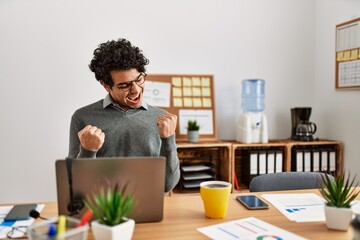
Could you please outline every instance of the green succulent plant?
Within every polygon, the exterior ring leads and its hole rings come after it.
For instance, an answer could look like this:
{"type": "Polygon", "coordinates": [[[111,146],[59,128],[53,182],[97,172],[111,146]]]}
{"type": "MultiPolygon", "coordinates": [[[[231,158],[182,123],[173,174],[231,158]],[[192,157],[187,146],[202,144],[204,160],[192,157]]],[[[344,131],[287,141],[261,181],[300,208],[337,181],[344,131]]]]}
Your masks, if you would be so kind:
{"type": "Polygon", "coordinates": [[[200,126],[196,120],[188,120],[187,130],[188,129],[190,131],[195,131],[200,129],[200,126]]]}
{"type": "Polygon", "coordinates": [[[92,195],[87,195],[84,203],[87,208],[93,211],[94,215],[100,223],[109,226],[114,226],[126,221],[125,219],[128,215],[134,208],[134,203],[133,196],[129,194],[127,196],[125,193],[126,188],[128,184],[127,184],[121,189],[119,189],[119,184],[112,185],[108,180],[106,186],[100,184],[92,193],[92,195]]]}
{"type": "Polygon", "coordinates": [[[322,187],[319,191],[324,198],[327,206],[342,208],[349,208],[351,207],[350,203],[357,197],[360,191],[353,187],[357,185],[355,182],[356,176],[350,178],[350,173],[346,174],[343,171],[340,175],[336,176],[332,176],[327,174],[323,174],[321,179],[322,183],[322,187]]]}

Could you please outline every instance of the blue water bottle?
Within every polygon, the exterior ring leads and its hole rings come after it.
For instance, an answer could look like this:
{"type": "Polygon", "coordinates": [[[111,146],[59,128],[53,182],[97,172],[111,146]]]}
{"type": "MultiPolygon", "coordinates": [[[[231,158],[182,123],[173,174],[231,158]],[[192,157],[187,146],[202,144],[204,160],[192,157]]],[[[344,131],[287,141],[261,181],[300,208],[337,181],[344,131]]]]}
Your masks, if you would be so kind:
{"type": "Polygon", "coordinates": [[[264,103],[265,91],[264,89],[265,81],[261,79],[247,79],[242,81],[242,108],[244,112],[263,112],[264,110],[264,103]]]}

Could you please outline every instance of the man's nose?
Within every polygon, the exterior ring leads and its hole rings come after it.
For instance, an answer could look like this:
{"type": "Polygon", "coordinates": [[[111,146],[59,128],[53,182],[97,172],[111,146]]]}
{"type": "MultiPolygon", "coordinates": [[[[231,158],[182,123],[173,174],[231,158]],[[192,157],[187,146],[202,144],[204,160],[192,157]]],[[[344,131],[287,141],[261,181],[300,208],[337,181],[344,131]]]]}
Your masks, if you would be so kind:
{"type": "Polygon", "coordinates": [[[140,91],[141,88],[134,80],[131,84],[130,92],[132,93],[135,92],[135,93],[140,91]]]}

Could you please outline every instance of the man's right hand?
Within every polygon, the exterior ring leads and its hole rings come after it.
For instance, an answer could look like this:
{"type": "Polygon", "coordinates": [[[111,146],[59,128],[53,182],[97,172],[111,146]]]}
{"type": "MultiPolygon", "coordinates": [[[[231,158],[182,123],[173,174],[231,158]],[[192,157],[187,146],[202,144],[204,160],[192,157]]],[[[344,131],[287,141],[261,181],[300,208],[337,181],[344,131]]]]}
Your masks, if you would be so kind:
{"type": "Polygon", "coordinates": [[[89,151],[92,151],[97,152],[102,146],[104,142],[105,136],[104,132],[102,132],[100,128],[98,128],[95,126],[88,125],[78,132],[78,136],[81,144],[83,148],[89,151]]]}

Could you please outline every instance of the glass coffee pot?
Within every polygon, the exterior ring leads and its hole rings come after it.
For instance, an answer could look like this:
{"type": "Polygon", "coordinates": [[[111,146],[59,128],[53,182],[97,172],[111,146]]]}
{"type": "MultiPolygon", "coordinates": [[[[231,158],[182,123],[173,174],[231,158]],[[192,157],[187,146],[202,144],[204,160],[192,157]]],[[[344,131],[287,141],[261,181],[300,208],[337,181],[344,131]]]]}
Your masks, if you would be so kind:
{"type": "Polygon", "coordinates": [[[317,129],[317,127],[315,123],[309,121],[311,113],[311,107],[298,107],[296,108],[292,108],[291,111],[292,132],[291,139],[295,140],[306,141],[312,141],[314,140],[313,136],[315,133],[317,129]]]}
{"type": "Polygon", "coordinates": [[[301,136],[310,136],[314,135],[317,129],[316,124],[312,122],[302,122],[304,123],[299,123],[296,128],[296,135],[301,136]]]}

